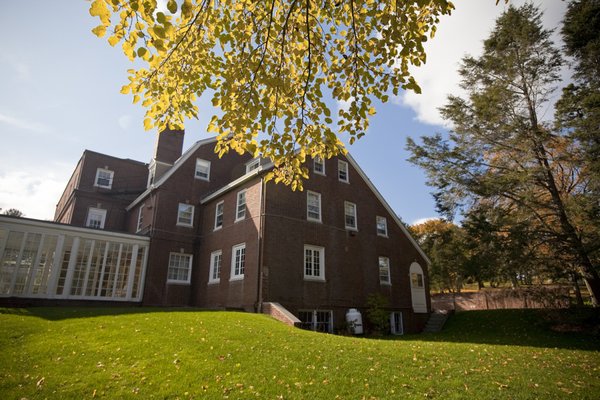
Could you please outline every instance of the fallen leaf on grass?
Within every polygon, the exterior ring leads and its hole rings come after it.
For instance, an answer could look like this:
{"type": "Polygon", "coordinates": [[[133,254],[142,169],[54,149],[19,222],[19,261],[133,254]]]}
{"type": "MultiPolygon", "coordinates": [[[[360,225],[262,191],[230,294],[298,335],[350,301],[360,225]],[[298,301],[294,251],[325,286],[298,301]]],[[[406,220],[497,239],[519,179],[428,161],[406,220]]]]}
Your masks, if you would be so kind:
{"type": "Polygon", "coordinates": [[[37,388],[41,388],[45,381],[45,377],[43,377],[37,381],[36,386],[37,388]]]}
{"type": "Polygon", "coordinates": [[[498,385],[499,389],[502,389],[510,387],[507,384],[503,384],[499,382],[494,381],[493,383],[497,385],[498,385]]]}

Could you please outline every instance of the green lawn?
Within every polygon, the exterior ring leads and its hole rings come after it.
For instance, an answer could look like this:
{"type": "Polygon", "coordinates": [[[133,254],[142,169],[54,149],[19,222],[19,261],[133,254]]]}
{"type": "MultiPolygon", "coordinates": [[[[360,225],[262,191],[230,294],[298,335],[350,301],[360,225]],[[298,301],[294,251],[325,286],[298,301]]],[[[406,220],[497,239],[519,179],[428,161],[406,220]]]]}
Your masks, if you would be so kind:
{"type": "Polygon", "coordinates": [[[408,398],[473,399],[549,399],[553,398],[600,399],[600,340],[590,335],[552,333],[536,311],[493,311],[461,313],[453,316],[442,333],[406,336],[398,339],[367,339],[318,334],[288,327],[263,315],[228,312],[211,312],[133,308],[29,308],[31,309],[0,309],[0,399],[85,399],[90,398],[187,399],[220,398],[241,399],[404,399],[408,398]]]}

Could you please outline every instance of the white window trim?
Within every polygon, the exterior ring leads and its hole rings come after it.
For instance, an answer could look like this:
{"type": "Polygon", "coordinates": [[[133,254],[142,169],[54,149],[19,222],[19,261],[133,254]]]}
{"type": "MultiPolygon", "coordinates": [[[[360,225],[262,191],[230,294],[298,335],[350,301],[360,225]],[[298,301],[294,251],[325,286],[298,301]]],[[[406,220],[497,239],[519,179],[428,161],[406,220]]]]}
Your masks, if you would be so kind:
{"type": "Polygon", "coordinates": [[[349,183],[349,171],[348,162],[342,160],[338,160],[338,180],[345,183],[349,183]],[[340,176],[340,171],[343,169],[344,169],[346,173],[346,179],[342,179],[340,176]],[[345,168],[341,168],[342,164],[344,167],[345,168]]]}
{"type": "Polygon", "coordinates": [[[199,158],[197,158],[196,161],[196,165],[194,174],[194,178],[206,181],[210,181],[210,177],[211,163],[210,161],[199,158]],[[207,168],[206,177],[202,176],[199,176],[198,173],[199,172],[201,167],[203,167],[207,168]]]}
{"type": "Polygon", "coordinates": [[[320,193],[307,190],[307,198],[306,196],[307,201],[306,212],[307,220],[309,221],[318,222],[322,222],[322,214],[321,199],[321,195],[320,193]],[[318,211],[319,217],[317,218],[312,217],[309,212],[309,197],[312,195],[316,195],[316,196],[318,200],[318,211]]]}
{"type": "Polygon", "coordinates": [[[308,245],[304,245],[303,251],[302,264],[304,280],[312,281],[316,281],[325,282],[325,248],[320,246],[308,245]],[[320,262],[319,267],[319,276],[311,275],[306,275],[306,252],[307,250],[315,251],[319,252],[319,258],[320,262]]]}
{"type": "Polygon", "coordinates": [[[215,206],[215,212],[214,229],[215,231],[220,229],[223,227],[224,219],[224,201],[219,201],[215,206]],[[218,217],[219,216],[218,212],[219,206],[222,206],[220,215],[222,216],[221,221],[221,225],[217,225],[218,217]]]}
{"type": "Polygon", "coordinates": [[[236,217],[235,222],[243,221],[246,217],[247,205],[246,198],[246,194],[247,190],[242,190],[237,193],[236,198],[236,217]],[[240,212],[239,212],[241,204],[240,201],[240,196],[242,195],[244,196],[244,200],[243,207],[244,207],[243,216],[239,216],[240,212]]]}
{"type": "Polygon", "coordinates": [[[211,253],[209,274],[209,278],[208,282],[209,284],[213,284],[220,283],[220,275],[222,271],[222,250],[218,250],[211,253]],[[216,265],[215,264],[215,256],[221,256],[219,270],[219,277],[217,278],[213,278],[215,270],[216,265]]]}
{"type": "Polygon", "coordinates": [[[243,280],[246,268],[246,262],[245,252],[246,246],[245,242],[240,244],[232,246],[231,260],[231,264],[230,281],[243,280]],[[241,250],[243,249],[244,251],[244,259],[243,263],[244,273],[235,275],[236,251],[241,250]]]}
{"type": "Polygon", "coordinates": [[[260,167],[260,160],[261,159],[257,158],[246,163],[246,174],[247,174],[260,167]]]}
{"type": "Polygon", "coordinates": [[[315,157],[313,160],[313,171],[316,175],[317,174],[325,176],[326,174],[325,163],[324,159],[323,159],[319,157],[315,157]],[[316,164],[319,163],[322,165],[322,171],[318,171],[316,168],[316,164]]]}
{"type": "Polygon", "coordinates": [[[376,231],[378,236],[384,237],[388,237],[387,220],[387,218],[385,217],[380,216],[376,216],[376,231]],[[378,223],[379,219],[383,220],[384,225],[385,229],[385,233],[383,233],[379,232],[378,223]]]}
{"type": "Polygon", "coordinates": [[[136,232],[140,232],[142,230],[143,226],[143,210],[145,206],[145,204],[142,204],[139,209],[138,212],[138,217],[137,221],[136,232]]]}
{"type": "Polygon", "coordinates": [[[179,226],[189,227],[193,227],[195,208],[193,205],[185,203],[179,203],[178,206],[177,218],[177,222],[176,225],[179,226]],[[190,223],[182,222],[180,220],[180,215],[182,211],[180,206],[190,206],[192,211],[191,214],[190,223]]]}
{"type": "Polygon", "coordinates": [[[167,283],[170,284],[177,284],[188,285],[191,283],[191,279],[192,265],[193,255],[191,254],[182,253],[174,252],[170,252],[169,255],[169,262],[167,270],[167,283]],[[187,280],[170,279],[168,278],[170,265],[171,263],[171,257],[174,255],[183,256],[188,257],[188,267],[187,280]]]}
{"type": "Polygon", "coordinates": [[[388,257],[379,256],[378,261],[378,265],[379,281],[381,285],[391,286],[391,270],[390,261],[388,257]],[[382,270],[381,264],[382,260],[385,260],[387,265],[387,277],[388,281],[387,282],[382,280],[381,277],[381,268],[382,270]]]}
{"type": "Polygon", "coordinates": [[[357,225],[357,208],[356,204],[351,202],[345,201],[344,204],[344,220],[345,228],[348,230],[356,231],[358,230],[357,225]],[[347,222],[346,217],[348,214],[346,213],[346,209],[347,205],[352,207],[354,212],[353,213],[354,221],[354,226],[348,225],[347,222]]]}
{"type": "Polygon", "coordinates": [[[104,168],[97,168],[97,170],[94,182],[94,186],[102,188],[111,189],[112,187],[114,175],[114,171],[109,170],[104,168]],[[98,183],[98,179],[100,175],[101,172],[105,172],[109,174],[110,176],[108,185],[102,185],[98,183]]]}
{"type": "Polygon", "coordinates": [[[94,207],[89,207],[86,219],[86,227],[88,227],[96,229],[104,229],[105,224],[106,220],[107,211],[108,210],[94,207]],[[100,216],[101,216],[101,222],[99,227],[91,227],[90,224],[90,218],[93,213],[95,213],[100,216]]]}

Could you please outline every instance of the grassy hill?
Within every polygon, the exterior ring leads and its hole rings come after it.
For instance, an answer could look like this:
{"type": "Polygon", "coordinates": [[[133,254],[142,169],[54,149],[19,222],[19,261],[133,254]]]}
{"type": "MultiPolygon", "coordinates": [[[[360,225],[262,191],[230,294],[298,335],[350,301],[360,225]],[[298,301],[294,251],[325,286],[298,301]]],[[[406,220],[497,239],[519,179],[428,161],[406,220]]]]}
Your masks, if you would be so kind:
{"type": "Polygon", "coordinates": [[[32,308],[30,309],[0,309],[0,399],[134,398],[143,399],[400,399],[412,398],[481,399],[600,398],[600,342],[592,335],[555,333],[547,329],[553,318],[541,319],[539,312],[528,310],[471,312],[454,315],[442,333],[379,339],[344,337],[314,333],[288,327],[263,315],[228,312],[134,308],[32,308]]]}

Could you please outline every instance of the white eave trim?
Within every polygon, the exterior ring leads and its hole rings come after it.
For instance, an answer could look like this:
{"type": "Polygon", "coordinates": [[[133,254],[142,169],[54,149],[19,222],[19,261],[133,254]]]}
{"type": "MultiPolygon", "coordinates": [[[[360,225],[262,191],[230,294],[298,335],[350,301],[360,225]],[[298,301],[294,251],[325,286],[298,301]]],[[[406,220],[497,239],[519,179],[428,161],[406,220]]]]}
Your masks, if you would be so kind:
{"type": "Polygon", "coordinates": [[[399,227],[419,253],[424,259],[428,265],[432,265],[430,260],[404,225],[390,206],[364,172],[358,165],[357,163],[348,152],[346,155],[347,160],[349,161],[366,183],[367,185],[383,205],[399,227]]]}
{"type": "Polygon", "coordinates": [[[233,181],[202,199],[201,198],[200,204],[205,204],[210,201],[239,186],[244,183],[261,174],[262,172],[272,168],[274,165],[271,161],[268,164],[262,165],[248,173],[233,181]]]}
{"type": "Polygon", "coordinates": [[[39,229],[48,230],[48,232],[55,232],[56,230],[60,230],[64,233],[70,233],[79,235],[83,235],[87,237],[112,237],[117,239],[150,242],[150,237],[133,234],[110,231],[102,229],[97,229],[82,227],[78,227],[71,225],[59,223],[26,218],[20,218],[0,216],[0,222],[3,225],[8,227],[21,225],[27,227],[34,227],[39,229]]]}
{"type": "Polygon", "coordinates": [[[198,141],[185,152],[182,156],[178,158],[170,169],[157,181],[149,187],[139,196],[131,203],[126,207],[126,210],[129,211],[142,201],[155,189],[159,187],[177,171],[181,165],[187,161],[194,153],[197,149],[206,144],[213,143],[217,141],[216,137],[209,138],[198,141]]]}

